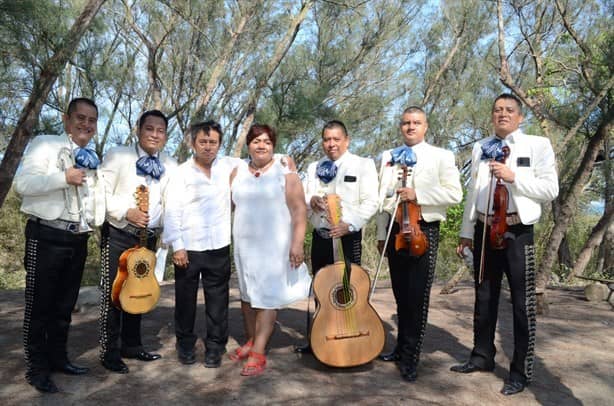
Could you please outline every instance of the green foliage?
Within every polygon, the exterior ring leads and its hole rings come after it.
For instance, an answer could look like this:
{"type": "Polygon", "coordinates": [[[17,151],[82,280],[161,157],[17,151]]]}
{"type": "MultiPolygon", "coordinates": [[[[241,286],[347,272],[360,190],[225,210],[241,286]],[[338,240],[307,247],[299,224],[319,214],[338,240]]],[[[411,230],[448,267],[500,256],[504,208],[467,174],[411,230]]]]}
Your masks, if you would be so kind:
{"type": "Polygon", "coordinates": [[[23,265],[23,261],[25,242],[25,216],[19,212],[20,201],[17,195],[11,190],[6,199],[4,204],[0,209],[0,289],[6,289],[21,288],[25,287],[25,271],[23,265]]]}

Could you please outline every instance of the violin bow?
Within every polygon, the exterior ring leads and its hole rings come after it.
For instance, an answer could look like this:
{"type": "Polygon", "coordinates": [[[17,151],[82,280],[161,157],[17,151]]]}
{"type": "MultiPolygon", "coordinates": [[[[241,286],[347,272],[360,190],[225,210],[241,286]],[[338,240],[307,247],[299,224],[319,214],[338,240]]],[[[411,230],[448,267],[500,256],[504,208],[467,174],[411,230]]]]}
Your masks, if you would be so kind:
{"type": "Polygon", "coordinates": [[[394,210],[390,219],[389,225],[385,241],[384,246],[380,255],[380,259],[374,278],[370,294],[369,295],[368,301],[370,301],[374,293],[376,286],[377,281],[383,262],[388,243],[390,237],[399,203],[400,199],[400,194],[397,194],[397,198],[396,198],[394,206],[394,210]]]}

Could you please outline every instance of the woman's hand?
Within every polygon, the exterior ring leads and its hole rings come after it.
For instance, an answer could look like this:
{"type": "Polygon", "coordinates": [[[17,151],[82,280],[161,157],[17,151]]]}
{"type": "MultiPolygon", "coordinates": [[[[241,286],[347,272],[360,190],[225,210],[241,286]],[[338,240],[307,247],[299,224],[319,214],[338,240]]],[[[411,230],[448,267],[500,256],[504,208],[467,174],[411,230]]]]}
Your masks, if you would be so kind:
{"type": "Polygon", "coordinates": [[[303,248],[302,244],[298,245],[299,244],[292,244],[292,246],[290,250],[290,254],[289,256],[290,262],[293,268],[297,268],[303,263],[304,259],[304,255],[303,248]]]}

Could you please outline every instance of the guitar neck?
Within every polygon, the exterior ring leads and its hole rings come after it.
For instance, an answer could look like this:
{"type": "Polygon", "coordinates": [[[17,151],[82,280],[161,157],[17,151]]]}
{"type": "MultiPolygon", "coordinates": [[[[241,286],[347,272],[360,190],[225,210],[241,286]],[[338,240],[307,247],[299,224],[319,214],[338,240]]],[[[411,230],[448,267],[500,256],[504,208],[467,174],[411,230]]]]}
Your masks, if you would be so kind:
{"type": "Polygon", "coordinates": [[[139,245],[142,247],[147,247],[147,228],[143,228],[143,229],[139,231],[139,245]]]}
{"type": "Polygon", "coordinates": [[[332,238],[333,250],[333,262],[335,263],[340,262],[344,262],[345,258],[344,257],[343,246],[340,238],[332,238]]]}

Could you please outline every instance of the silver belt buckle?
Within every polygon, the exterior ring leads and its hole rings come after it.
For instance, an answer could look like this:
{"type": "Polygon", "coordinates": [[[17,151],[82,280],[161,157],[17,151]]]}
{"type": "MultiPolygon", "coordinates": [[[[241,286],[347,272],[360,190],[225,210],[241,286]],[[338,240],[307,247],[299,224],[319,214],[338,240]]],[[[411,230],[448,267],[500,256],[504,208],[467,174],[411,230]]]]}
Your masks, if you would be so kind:
{"type": "Polygon", "coordinates": [[[79,232],[79,224],[77,223],[73,223],[67,222],[65,225],[65,229],[70,232],[76,234],[79,232]]]}

